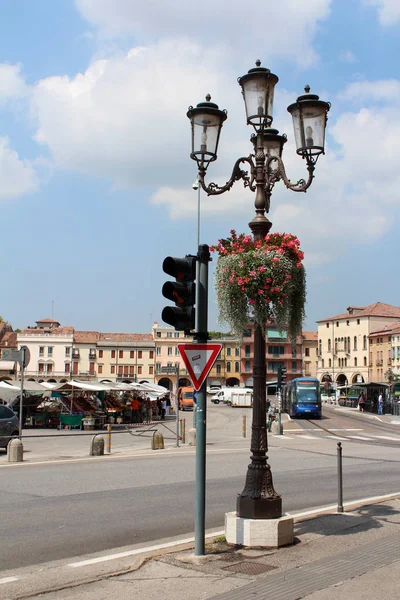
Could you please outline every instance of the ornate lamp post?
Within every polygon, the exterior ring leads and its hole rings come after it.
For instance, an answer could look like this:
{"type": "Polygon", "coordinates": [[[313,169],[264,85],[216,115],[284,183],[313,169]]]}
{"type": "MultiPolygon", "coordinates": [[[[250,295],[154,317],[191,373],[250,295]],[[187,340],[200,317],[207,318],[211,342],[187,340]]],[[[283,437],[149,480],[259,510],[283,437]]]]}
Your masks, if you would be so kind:
{"type": "MultiPolygon", "coordinates": [[[[308,178],[292,183],[287,177],[282,157],[286,136],[271,128],[272,121],[274,90],[278,77],[262,66],[258,59],[255,67],[238,79],[244,98],[247,122],[255,131],[250,138],[254,148],[253,153],[236,161],[229,181],[223,187],[213,183],[205,184],[205,176],[209,164],[216,160],[219,139],[223,123],[227,117],[227,112],[220,110],[208,94],[205,101],[189,109],[187,114],[192,126],[192,151],[190,156],[197,162],[199,183],[208,195],[218,195],[230,190],[235,182],[242,179],[245,186],[255,193],[255,216],[249,224],[255,240],[264,239],[273,224],[264,215],[269,212],[271,192],[276,182],[282,180],[287,188],[297,192],[305,192],[312,183],[316,163],[320,154],[324,153],[325,128],[330,104],[319,100],[318,96],[310,93],[309,85],[305,87],[305,94],[298,97],[296,102],[287,107],[293,119],[297,152],[306,162],[308,178]],[[243,163],[248,163],[250,173],[240,168],[243,163]]],[[[237,517],[253,519],[269,519],[282,517],[282,497],[274,490],[271,469],[267,461],[266,388],[265,340],[260,327],[256,322],[254,331],[253,394],[253,412],[251,446],[251,462],[248,467],[245,486],[237,501],[237,517]]]]}

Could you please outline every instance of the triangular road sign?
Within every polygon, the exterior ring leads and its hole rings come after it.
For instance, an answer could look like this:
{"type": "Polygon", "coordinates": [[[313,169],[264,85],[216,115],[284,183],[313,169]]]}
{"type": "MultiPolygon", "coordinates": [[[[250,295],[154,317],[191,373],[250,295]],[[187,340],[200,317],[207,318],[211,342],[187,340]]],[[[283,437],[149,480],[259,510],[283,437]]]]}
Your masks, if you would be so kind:
{"type": "Polygon", "coordinates": [[[203,383],[211,369],[218,355],[222,348],[222,344],[215,343],[201,344],[192,343],[194,344],[178,344],[178,347],[189,374],[192,380],[193,385],[196,391],[200,389],[203,383]]]}

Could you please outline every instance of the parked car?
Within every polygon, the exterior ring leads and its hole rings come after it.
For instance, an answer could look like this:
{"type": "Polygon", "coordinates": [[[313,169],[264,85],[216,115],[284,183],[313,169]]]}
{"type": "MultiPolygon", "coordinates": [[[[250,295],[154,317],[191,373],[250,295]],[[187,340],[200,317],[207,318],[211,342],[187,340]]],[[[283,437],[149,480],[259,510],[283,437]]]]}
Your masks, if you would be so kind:
{"type": "Polygon", "coordinates": [[[12,437],[18,437],[19,433],[19,422],[18,418],[12,410],[8,407],[4,405],[0,405],[0,447],[6,448],[8,443],[12,437]]]}

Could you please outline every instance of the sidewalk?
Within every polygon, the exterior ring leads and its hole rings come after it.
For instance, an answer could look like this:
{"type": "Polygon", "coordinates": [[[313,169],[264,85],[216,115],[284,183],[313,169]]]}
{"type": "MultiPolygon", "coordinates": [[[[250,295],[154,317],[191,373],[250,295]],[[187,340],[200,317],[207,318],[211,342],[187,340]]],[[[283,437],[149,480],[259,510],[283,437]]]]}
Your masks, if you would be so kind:
{"type": "Polygon", "coordinates": [[[36,568],[36,574],[27,569],[21,571],[19,581],[4,581],[8,573],[3,573],[0,583],[2,598],[9,600],[37,597],[46,592],[47,600],[103,600],[116,597],[120,600],[143,599],[238,600],[298,600],[302,598],[317,600],[366,600],[380,598],[396,600],[400,597],[400,535],[400,499],[392,498],[376,503],[346,505],[344,514],[324,513],[295,515],[295,545],[280,549],[248,549],[240,547],[231,547],[215,535],[208,540],[205,557],[194,557],[192,543],[177,544],[172,552],[171,547],[150,549],[146,551],[126,549],[114,558],[104,553],[67,564],[46,564],[36,568]]]}

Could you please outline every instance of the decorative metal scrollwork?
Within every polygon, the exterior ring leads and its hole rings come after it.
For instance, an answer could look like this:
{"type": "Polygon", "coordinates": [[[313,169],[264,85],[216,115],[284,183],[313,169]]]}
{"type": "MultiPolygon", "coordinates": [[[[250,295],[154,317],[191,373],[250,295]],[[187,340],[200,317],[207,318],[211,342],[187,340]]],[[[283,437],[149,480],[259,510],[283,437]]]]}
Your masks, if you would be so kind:
{"type": "Polygon", "coordinates": [[[202,187],[208,195],[218,195],[230,190],[235,182],[243,179],[244,187],[248,187],[251,191],[255,191],[254,180],[255,175],[254,174],[255,167],[251,155],[248,157],[242,157],[237,160],[234,166],[231,177],[227,183],[223,186],[220,186],[213,182],[207,185],[206,185],[204,180],[205,174],[205,170],[199,169],[199,180],[202,187]],[[248,172],[240,168],[240,164],[246,162],[250,165],[250,177],[248,172]]]}

